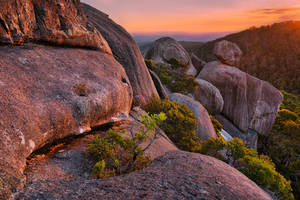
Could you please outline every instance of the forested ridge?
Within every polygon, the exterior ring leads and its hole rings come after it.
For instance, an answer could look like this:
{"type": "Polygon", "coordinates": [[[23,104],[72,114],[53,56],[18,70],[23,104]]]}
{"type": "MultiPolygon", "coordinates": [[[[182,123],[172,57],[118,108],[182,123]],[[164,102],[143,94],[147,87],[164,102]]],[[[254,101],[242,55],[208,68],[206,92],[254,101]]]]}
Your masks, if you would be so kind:
{"type": "Polygon", "coordinates": [[[271,83],[278,88],[295,94],[300,95],[300,21],[289,21],[266,26],[258,27],[260,28],[252,27],[247,30],[237,33],[203,44],[204,43],[199,43],[198,47],[196,47],[194,42],[192,46],[187,43],[180,43],[191,53],[193,53],[205,61],[217,60],[213,54],[213,49],[216,42],[223,40],[227,40],[235,43],[240,47],[243,52],[243,56],[240,63],[239,68],[244,71],[263,80],[265,80],[271,83]]]}

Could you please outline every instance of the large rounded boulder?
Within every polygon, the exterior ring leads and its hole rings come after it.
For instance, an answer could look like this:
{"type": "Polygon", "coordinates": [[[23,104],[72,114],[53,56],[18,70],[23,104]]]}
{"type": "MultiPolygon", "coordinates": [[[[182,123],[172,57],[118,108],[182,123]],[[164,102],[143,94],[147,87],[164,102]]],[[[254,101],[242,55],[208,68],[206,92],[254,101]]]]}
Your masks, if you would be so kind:
{"type": "Polygon", "coordinates": [[[204,106],[210,110],[213,114],[217,114],[222,112],[224,104],[224,101],[222,96],[219,90],[213,85],[207,81],[206,81],[202,79],[196,79],[196,80],[199,84],[198,88],[197,89],[193,94],[195,99],[201,103],[204,106]]]}
{"type": "Polygon", "coordinates": [[[66,49],[54,47],[36,46],[29,45],[22,47],[0,47],[0,90],[0,135],[0,181],[0,199],[6,199],[5,193],[9,193],[22,184],[23,177],[22,173],[26,165],[26,159],[32,152],[53,141],[74,134],[82,134],[102,124],[120,120],[127,116],[131,108],[132,96],[132,90],[127,76],[122,66],[110,55],[97,51],[77,49],[66,49]]]}
{"type": "Polygon", "coordinates": [[[238,45],[232,42],[224,40],[220,41],[221,42],[216,43],[215,47],[213,51],[215,55],[222,63],[233,66],[237,66],[238,65],[243,54],[241,50],[238,45]]]}
{"type": "Polygon", "coordinates": [[[0,41],[1,45],[0,50],[0,164],[0,199],[9,199],[12,193],[21,187],[24,182],[23,172],[26,165],[26,158],[36,150],[54,141],[73,135],[82,134],[100,125],[121,120],[128,116],[132,104],[133,94],[130,82],[123,67],[116,61],[106,41],[94,27],[89,24],[78,0],[72,1],[63,0],[51,1],[28,0],[18,1],[0,1],[0,41]],[[41,45],[40,43],[56,46],[54,47],[41,45]],[[63,48],[58,46],[66,46],[75,48],[63,48]],[[8,43],[11,46],[3,46],[8,43]],[[82,47],[86,50],[77,48],[82,47]]]}
{"type": "Polygon", "coordinates": [[[26,186],[23,192],[16,195],[16,199],[21,199],[25,200],[34,199],[46,199],[50,200],[61,199],[72,199],[76,200],[85,199],[150,199],[165,199],[169,200],[174,199],[219,199],[242,200],[272,200],[270,196],[244,175],[235,169],[223,162],[214,158],[194,153],[179,151],[178,150],[169,152],[162,156],[155,159],[146,169],[134,172],[127,175],[98,180],[82,180],[72,181],[58,179],[54,179],[43,181],[35,181],[26,186]]]}
{"type": "Polygon", "coordinates": [[[218,62],[209,62],[199,74],[198,78],[203,79],[211,83],[220,91],[224,101],[224,107],[222,113],[224,115],[234,123],[238,128],[244,132],[248,132],[249,129],[253,130],[260,134],[268,134],[272,128],[275,121],[278,110],[283,100],[282,94],[277,89],[267,82],[256,78],[236,68],[225,65],[218,62]]]}
{"type": "Polygon", "coordinates": [[[88,21],[94,26],[98,29],[109,44],[115,58],[124,68],[128,76],[133,89],[135,99],[139,104],[144,105],[148,103],[151,99],[154,96],[158,97],[158,93],[152,80],[138,46],[134,40],[128,32],[123,28],[110,19],[109,16],[94,8],[88,5],[83,4],[83,8],[88,17],[88,21]]]}
{"type": "Polygon", "coordinates": [[[178,93],[174,93],[169,95],[170,100],[178,102],[180,104],[184,104],[195,114],[197,122],[196,135],[202,140],[207,140],[210,138],[216,138],[217,136],[213,126],[209,115],[207,111],[201,104],[190,97],[178,93]]]}
{"type": "Polygon", "coordinates": [[[72,1],[66,0],[49,1],[33,0],[18,0],[14,1],[0,1],[0,44],[18,45],[27,42],[31,42],[44,43],[56,45],[91,48],[94,49],[99,49],[104,52],[111,54],[111,51],[107,43],[96,29],[88,23],[87,18],[83,11],[79,0],[72,1]]]}
{"type": "Polygon", "coordinates": [[[168,64],[168,61],[174,58],[183,63],[189,67],[187,73],[188,74],[195,76],[197,73],[197,71],[193,65],[190,57],[188,53],[177,41],[172,38],[168,37],[164,37],[157,40],[156,40],[148,50],[145,55],[145,59],[150,59],[157,63],[163,63],[168,64]]]}

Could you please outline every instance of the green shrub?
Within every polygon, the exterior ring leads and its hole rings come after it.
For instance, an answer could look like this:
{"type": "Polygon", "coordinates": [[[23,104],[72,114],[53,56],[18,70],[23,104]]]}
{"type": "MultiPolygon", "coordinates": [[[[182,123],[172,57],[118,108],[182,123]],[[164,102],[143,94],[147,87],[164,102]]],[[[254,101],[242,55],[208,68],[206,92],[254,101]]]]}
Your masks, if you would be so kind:
{"type": "Polygon", "coordinates": [[[217,134],[221,134],[220,133],[223,128],[223,125],[214,117],[211,115],[210,116],[211,120],[215,130],[217,134]]]}
{"type": "MultiPolygon", "coordinates": [[[[237,168],[257,184],[269,189],[274,192],[281,199],[294,200],[290,183],[281,174],[276,171],[275,166],[269,157],[263,155],[259,155],[255,150],[247,148],[241,139],[235,138],[230,141],[225,141],[219,133],[216,139],[211,138],[206,141],[199,141],[199,140],[195,133],[196,125],[196,119],[194,114],[184,105],[180,105],[176,102],[173,102],[168,99],[164,100],[160,100],[157,98],[153,98],[149,104],[145,106],[145,111],[152,113],[157,113],[164,112],[167,116],[167,120],[162,123],[161,127],[178,148],[185,150],[200,153],[215,157],[228,163],[237,168]]],[[[212,117],[213,123],[217,132],[222,130],[222,126],[217,120],[212,117]]],[[[300,163],[298,165],[294,164],[296,168],[300,163]]]]}
{"type": "Polygon", "coordinates": [[[260,152],[269,156],[275,164],[278,171],[286,178],[292,181],[291,183],[296,199],[300,199],[300,168],[295,168],[295,166],[299,166],[300,152],[300,116],[299,118],[300,110],[300,102],[298,97],[288,93],[282,90],[282,94],[284,95],[284,100],[277,115],[276,121],[272,130],[270,134],[266,137],[260,137],[260,143],[264,144],[260,146],[264,147],[259,150],[260,152]]]}
{"type": "Polygon", "coordinates": [[[183,78],[179,78],[175,79],[173,83],[169,85],[169,87],[173,93],[174,92],[186,94],[193,93],[198,87],[198,82],[195,81],[195,77],[191,75],[184,75],[184,77],[183,78]]]}
{"type": "Polygon", "coordinates": [[[295,199],[292,193],[291,183],[284,178],[281,174],[276,171],[275,165],[269,157],[264,155],[259,155],[255,150],[247,148],[241,139],[235,138],[230,141],[226,141],[220,136],[216,139],[212,139],[212,138],[207,141],[202,141],[201,150],[198,152],[208,155],[213,156],[226,162],[234,167],[238,169],[248,177],[259,185],[272,191],[281,199],[291,200],[295,199]],[[223,154],[219,153],[223,149],[223,154]],[[225,157],[223,156],[225,151],[225,157]]]}
{"type": "Polygon", "coordinates": [[[155,114],[162,112],[166,114],[167,118],[161,125],[161,127],[167,135],[174,143],[177,147],[183,150],[192,151],[196,151],[197,148],[199,148],[199,140],[195,133],[196,127],[197,127],[197,123],[195,115],[188,109],[186,105],[180,105],[176,102],[170,101],[169,99],[161,100],[154,97],[150,102],[150,103],[145,106],[145,110],[150,113],[155,114]]]}
{"type": "Polygon", "coordinates": [[[184,71],[188,70],[189,66],[175,58],[172,58],[168,60],[167,63],[171,65],[172,69],[182,69],[184,71]]]}
{"type": "Polygon", "coordinates": [[[281,109],[278,113],[277,119],[282,120],[295,120],[293,121],[297,120],[298,116],[297,114],[287,109],[281,109]]]}
{"type": "Polygon", "coordinates": [[[286,109],[292,111],[297,114],[300,115],[300,105],[299,101],[300,101],[298,96],[292,94],[284,91],[282,89],[281,93],[283,94],[284,98],[283,102],[281,106],[281,109],[286,109]]]}
{"type": "Polygon", "coordinates": [[[145,62],[148,68],[154,71],[159,77],[163,84],[167,86],[172,92],[182,93],[183,94],[187,94],[192,93],[198,88],[199,84],[200,83],[196,82],[195,77],[191,75],[187,75],[186,72],[188,70],[188,66],[174,58],[172,58],[167,62],[171,65],[169,66],[168,66],[162,63],[154,63],[153,60],[147,60],[146,58],[145,62]]]}
{"type": "Polygon", "coordinates": [[[275,192],[277,196],[281,199],[287,200],[291,200],[295,198],[294,197],[292,193],[292,189],[290,183],[290,181],[287,181],[281,174],[276,171],[275,166],[275,165],[268,156],[262,155],[257,156],[245,155],[240,161],[243,165],[243,167],[240,167],[239,170],[246,175],[246,176],[265,188],[267,188],[275,192]]]}
{"type": "Polygon", "coordinates": [[[153,60],[149,59],[145,59],[145,63],[148,68],[153,71],[155,70],[155,64],[153,60]]]}
{"type": "Polygon", "coordinates": [[[148,115],[141,115],[142,120],[141,121],[142,124],[137,132],[133,133],[133,128],[137,120],[135,120],[131,127],[129,131],[131,137],[125,137],[124,134],[128,131],[124,130],[119,133],[113,130],[109,130],[105,137],[101,137],[97,136],[88,144],[88,153],[97,161],[94,167],[93,172],[100,178],[104,178],[122,174],[137,170],[144,168],[149,164],[150,160],[149,158],[144,156],[144,152],[151,146],[157,137],[158,133],[157,129],[159,124],[166,120],[166,116],[163,112],[158,114],[148,115]],[[139,145],[147,140],[149,137],[150,141],[146,147],[142,149],[139,145]]]}

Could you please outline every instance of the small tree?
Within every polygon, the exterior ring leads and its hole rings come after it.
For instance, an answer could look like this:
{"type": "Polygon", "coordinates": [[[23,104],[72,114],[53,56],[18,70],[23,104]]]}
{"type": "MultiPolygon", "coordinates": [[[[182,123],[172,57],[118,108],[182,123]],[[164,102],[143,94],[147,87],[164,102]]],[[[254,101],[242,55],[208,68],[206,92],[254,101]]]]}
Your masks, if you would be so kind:
{"type": "Polygon", "coordinates": [[[163,113],[149,115],[147,114],[141,114],[140,117],[141,118],[140,122],[141,124],[138,131],[134,132],[134,128],[139,119],[135,118],[131,126],[129,131],[129,135],[125,136],[128,130],[123,130],[119,132],[110,129],[105,137],[96,137],[89,143],[88,148],[88,152],[99,161],[94,165],[94,172],[101,178],[109,177],[122,174],[127,173],[131,171],[141,169],[147,166],[150,161],[150,159],[144,156],[144,152],[154,143],[159,134],[158,126],[162,121],[166,120],[166,115],[163,113]],[[149,142],[143,149],[140,145],[147,140],[149,138],[149,142]]]}

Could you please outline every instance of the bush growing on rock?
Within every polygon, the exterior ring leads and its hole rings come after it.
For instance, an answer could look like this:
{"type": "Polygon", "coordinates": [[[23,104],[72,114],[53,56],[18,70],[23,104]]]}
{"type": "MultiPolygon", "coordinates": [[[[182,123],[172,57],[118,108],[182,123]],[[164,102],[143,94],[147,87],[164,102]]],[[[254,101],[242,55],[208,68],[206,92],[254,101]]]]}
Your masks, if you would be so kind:
{"type": "Polygon", "coordinates": [[[179,69],[186,70],[190,67],[189,66],[175,58],[172,58],[168,60],[167,63],[171,65],[172,69],[179,69]]]}
{"type": "Polygon", "coordinates": [[[223,128],[223,125],[214,117],[211,115],[210,116],[211,120],[215,130],[217,134],[221,134],[220,133],[223,128]]]}
{"type": "Polygon", "coordinates": [[[127,173],[144,168],[150,163],[150,159],[148,157],[144,156],[144,152],[153,144],[158,135],[158,125],[162,123],[166,119],[166,115],[163,112],[158,114],[149,115],[145,114],[141,115],[142,120],[141,121],[142,124],[138,132],[133,133],[133,128],[137,120],[134,121],[129,131],[130,135],[129,139],[123,135],[127,132],[127,130],[123,130],[119,132],[113,130],[109,130],[105,137],[96,136],[88,145],[88,150],[89,154],[93,156],[97,161],[94,167],[93,173],[97,174],[98,178],[104,178],[127,173]],[[151,139],[149,143],[145,148],[141,148],[139,145],[147,140],[147,139],[151,139]]]}
{"type": "Polygon", "coordinates": [[[199,84],[198,83],[195,79],[195,77],[191,75],[187,75],[186,73],[189,67],[185,64],[181,62],[174,58],[173,58],[168,61],[169,66],[166,65],[162,63],[156,63],[152,60],[145,59],[145,62],[148,68],[155,72],[159,77],[163,84],[164,84],[174,93],[179,93],[186,94],[193,93],[197,88],[199,84]]]}
{"type": "MultiPolygon", "coordinates": [[[[241,139],[235,138],[231,141],[225,141],[219,132],[217,139],[210,138],[208,141],[200,141],[195,134],[196,124],[196,119],[193,113],[184,105],[180,105],[176,102],[173,102],[168,99],[164,100],[161,100],[157,98],[153,98],[151,102],[144,107],[147,112],[154,113],[164,112],[167,116],[167,120],[162,123],[161,127],[172,141],[180,148],[188,151],[200,153],[215,157],[226,162],[239,170],[259,185],[268,189],[276,193],[276,195],[282,199],[294,199],[290,183],[281,174],[276,171],[274,164],[268,156],[258,154],[255,150],[247,148],[241,139]]],[[[222,125],[217,120],[212,117],[213,124],[217,132],[222,131],[222,125]]]]}
{"type": "Polygon", "coordinates": [[[150,103],[145,106],[145,110],[150,113],[155,114],[162,112],[166,113],[167,119],[161,125],[161,127],[167,135],[174,143],[177,147],[183,150],[192,151],[196,151],[199,147],[199,139],[196,135],[195,132],[197,125],[196,116],[190,111],[186,105],[181,105],[176,102],[168,100],[170,99],[161,100],[157,98],[153,98],[150,103]]]}
{"type": "Polygon", "coordinates": [[[236,168],[243,173],[249,178],[255,182],[259,185],[272,191],[281,199],[290,200],[294,199],[293,195],[290,181],[287,181],[280,173],[276,171],[275,165],[269,157],[264,155],[259,155],[255,150],[247,148],[241,139],[235,138],[231,141],[226,141],[221,137],[215,139],[209,139],[208,141],[202,142],[200,153],[212,156],[222,160],[226,162],[236,168]]]}

